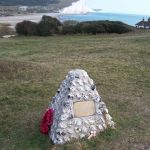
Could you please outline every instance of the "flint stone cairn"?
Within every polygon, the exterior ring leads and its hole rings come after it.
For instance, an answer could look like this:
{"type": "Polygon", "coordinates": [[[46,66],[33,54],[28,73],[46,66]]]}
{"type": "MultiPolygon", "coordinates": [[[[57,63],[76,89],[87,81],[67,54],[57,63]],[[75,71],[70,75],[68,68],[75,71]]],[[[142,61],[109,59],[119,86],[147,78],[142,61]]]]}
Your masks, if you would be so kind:
{"type": "Polygon", "coordinates": [[[60,86],[56,94],[53,98],[51,104],[51,108],[53,108],[54,112],[53,124],[52,124],[50,133],[49,134],[54,144],[62,144],[71,140],[72,139],[76,138],[81,138],[90,136],[90,134],[94,132],[97,133],[102,131],[109,127],[114,129],[114,121],[113,123],[112,118],[108,113],[108,109],[107,109],[105,104],[101,99],[101,98],[96,89],[96,87],[93,81],[88,75],[86,71],[78,69],[69,72],[65,79],[60,86]]]}

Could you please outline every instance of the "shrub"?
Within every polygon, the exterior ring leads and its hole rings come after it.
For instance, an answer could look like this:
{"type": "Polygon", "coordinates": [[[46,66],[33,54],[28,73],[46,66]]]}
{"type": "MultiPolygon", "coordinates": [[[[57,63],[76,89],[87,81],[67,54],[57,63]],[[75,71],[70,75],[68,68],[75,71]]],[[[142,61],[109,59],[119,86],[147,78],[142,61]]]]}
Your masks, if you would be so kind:
{"type": "Polygon", "coordinates": [[[67,20],[63,22],[63,26],[74,26],[78,24],[80,22],[73,20],[67,20]]]}
{"type": "Polygon", "coordinates": [[[48,16],[43,16],[41,20],[38,24],[37,27],[38,35],[43,36],[50,36],[50,35],[59,33],[61,25],[60,21],[55,18],[48,16]]]}
{"type": "Polygon", "coordinates": [[[106,31],[109,33],[118,33],[118,34],[130,32],[132,30],[130,26],[121,22],[117,22],[113,21],[115,22],[111,21],[113,22],[107,21],[107,24],[105,24],[106,31]]]}
{"type": "Polygon", "coordinates": [[[25,36],[32,35],[49,36],[55,34],[60,34],[58,33],[65,34],[90,34],[109,33],[117,33],[119,34],[129,32],[133,30],[133,27],[130,26],[121,22],[113,21],[92,21],[80,22],[74,21],[72,20],[63,22],[63,26],[60,21],[55,18],[48,16],[43,16],[41,20],[38,24],[30,21],[24,21],[16,25],[16,30],[19,35],[27,35],[25,36]]]}
{"type": "Polygon", "coordinates": [[[65,34],[76,34],[77,33],[76,28],[76,26],[70,25],[63,25],[62,32],[60,33],[65,34]]]}
{"type": "Polygon", "coordinates": [[[99,24],[91,22],[84,22],[86,23],[81,23],[80,28],[80,32],[85,33],[92,34],[105,33],[106,32],[105,29],[102,24],[99,24]]]}
{"type": "Polygon", "coordinates": [[[30,21],[22,21],[24,22],[17,23],[15,29],[16,27],[16,31],[19,35],[23,35],[27,36],[32,35],[37,35],[37,23],[30,21]]]}
{"type": "Polygon", "coordinates": [[[71,34],[78,33],[83,34],[81,33],[91,34],[108,33],[117,33],[119,34],[129,32],[133,30],[130,26],[125,24],[121,22],[113,21],[88,21],[84,22],[78,23],[75,25],[76,24],[72,25],[68,25],[68,21],[66,26],[66,23],[64,24],[62,33],[65,34],[71,34]]]}

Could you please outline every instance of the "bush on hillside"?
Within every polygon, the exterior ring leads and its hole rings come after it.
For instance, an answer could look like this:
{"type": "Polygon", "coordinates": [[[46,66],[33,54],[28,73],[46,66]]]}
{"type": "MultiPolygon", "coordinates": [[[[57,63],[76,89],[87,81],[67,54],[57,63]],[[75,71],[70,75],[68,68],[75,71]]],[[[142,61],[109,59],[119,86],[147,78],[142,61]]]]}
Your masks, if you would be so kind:
{"type": "Polygon", "coordinates": [[[32,35],[49,36],[55,34],[91,34],[110,33],[117,33],[119,34],[129,32],[133,30],[134,29],[130,26],[121,22],[113,21],[88,21],[84,22],[70,21],[66,21],[61,24],[61,22],[56,18],[55,18],[48,16],[43,16],[40,22],[39,23],[35,23],[30,21],[24,21],[16,25],[16,30],[19,35],[27,35],[25,36],[32,35]]]}
{"type": "Polygon", "coordinates": [[[61,23],[58,19],[48,16],[43,16],[40,22],[38,23],[37,28],[38,35],[43,36],[49,36],[53,34],[58,34],[60,30],[61,24],[61,23]]]}
{"type": "Polygon", "coordinates": [[[76,34],[77,33],[76,28],[75,26],[69,25],[64,25],[61,32],[63,34],[76,34]]]}
{"type": "Polygon", "coordinates": [[[17,23],[15,29],[16,27],[16,31],[19,35],[23,35],[27,36],[32,35],[37,35],[37,23],[30,21],[22,21],[24,22],[17,23]]]}
{"type": "Polygon", "coordinates": [[[101,24],[90,22],[82,22],[84,23],[80,23],[77,28],[79,33],[95,34],[101,33],[105,33],[106,31],[103,25],[101,24]]]}
{"type": "Polygon", "coordinates": [[[121,22],[111,21],[89,21],[85,22],[82,22],[78,23],[75,25],[65,25],[64,24],[62,33],[67,34],[79,33],[82,34],[91,34],[108,33],[117,33],[119,34],[128,32],[132,31],[132,28],[128,25],[125,24],[121,22]]]}
{"type": "Polygon", "coordinates": [[[40,22],[38,23],[37,23],[30,21],[25,21],[21,22],[16,25],[16,32],[20,35],[30,36],[31,35],[49,36],[53,34],[58,34],[60,30],[61,25],[60,21],[55,18],[53,18],[49,16],[43,16],[40,22]]]}
{"type": "Polygon", "coordinates": [[[63,22],[63,26],[74,26],[78,24],[80,22],[73,20],[67,20],[63,22]]]}
{"type": "Polygon", "coordinates": [[[130,26],[121,22],[117,21],[108,21],[105,23],[103,23],[107,32],[110,33],[116,33],[120,34],[130,32],[132,30],[130,26]]]}

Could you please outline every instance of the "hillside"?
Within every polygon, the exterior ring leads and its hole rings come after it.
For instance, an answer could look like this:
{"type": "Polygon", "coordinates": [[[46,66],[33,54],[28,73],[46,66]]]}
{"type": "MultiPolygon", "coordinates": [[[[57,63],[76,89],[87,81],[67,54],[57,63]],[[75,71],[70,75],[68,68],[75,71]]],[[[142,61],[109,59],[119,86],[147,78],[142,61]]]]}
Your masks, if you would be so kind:
{"type": "Polygon", "coordinates": [[[0,132],[0,142],[1,150],[146,150],[150,149],[150,126],[149,128],[150,122],[150,68],[150,32],[144,33],[131,33],[119,35],[113,34],[107,34],[92,36],[88,36],[84,35],[43,37],[18,37],[7,39],[0,39],[0,132]],[[94,138],[90,140],[85,139],[73,141],[64,145],[53,145],[49,140],[48,136],[40,134],[39,129],[39,124],[45,110],[48,106],[50,101],[55,94],[61,82],[65,77],[68,71],[75,68],[80,68],[86,70],[91,78],[94,80],[98,91],[106,104],[113,119],[116,124],[116,130],[108,130],[105,132],[99,134],[94,138]]]}
{"type": "Polygon", "coordinates": [[[76,1],[78,0],[0,0],[0,16],[7,16],[25,14],[39,13],[43,13],[58,12],[58,10],[59,10],[70,5],[71,5],[71,3],[76,1]],[[28,6],[28,9],[26,10],[25,11],[20,9],[21,4],[22,5],[28,6]]]}
{"type": "MultiPolygon", "coordinates": [[[[57,3],[64,2],[61,0],[0,0],[0,5],[10,6],[21,5],[33,6],[40,5],[38,6],[42,5],[55,4],[59,4],[57,3]]],[[[65,3],[67,1],[64,0],[64,1],[65,3]]],[[[70,2],[72,2],[71,0],[70,2]]]]}

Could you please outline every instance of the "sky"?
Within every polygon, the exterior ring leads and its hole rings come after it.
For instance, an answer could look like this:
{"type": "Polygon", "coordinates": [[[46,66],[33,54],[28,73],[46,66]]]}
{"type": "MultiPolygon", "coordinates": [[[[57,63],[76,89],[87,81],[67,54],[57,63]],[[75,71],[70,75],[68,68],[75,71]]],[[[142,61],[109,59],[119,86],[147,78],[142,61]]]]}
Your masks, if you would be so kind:
{"type": "Polygon", "coordinates": [[[109,12],[120,13],[135,14],[139,14],[150,15],[150,0],[86,0],[86,4],[88,7],[98,9],[102,9],[104,11],[109,12]]]}

